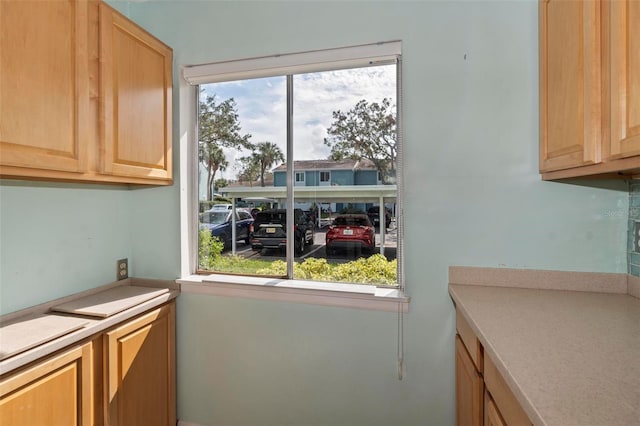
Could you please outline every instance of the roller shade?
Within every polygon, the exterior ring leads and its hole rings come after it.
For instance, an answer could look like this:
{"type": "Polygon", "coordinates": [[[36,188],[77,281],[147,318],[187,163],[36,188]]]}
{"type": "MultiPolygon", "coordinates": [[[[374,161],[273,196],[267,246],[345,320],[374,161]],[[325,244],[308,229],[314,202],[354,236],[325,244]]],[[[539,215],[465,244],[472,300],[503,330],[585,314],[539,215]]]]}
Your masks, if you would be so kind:
{"type": "Polygon", "coordinates": [[[183,77],[189,84],[194,85],[246,79],[298,74],[387,64],[396,63],[401,53],[401,41],[390,41],[349,47],[327,49],[297,53],[292,53],[245,59],[187,66],[183,68],[183,77]]]}

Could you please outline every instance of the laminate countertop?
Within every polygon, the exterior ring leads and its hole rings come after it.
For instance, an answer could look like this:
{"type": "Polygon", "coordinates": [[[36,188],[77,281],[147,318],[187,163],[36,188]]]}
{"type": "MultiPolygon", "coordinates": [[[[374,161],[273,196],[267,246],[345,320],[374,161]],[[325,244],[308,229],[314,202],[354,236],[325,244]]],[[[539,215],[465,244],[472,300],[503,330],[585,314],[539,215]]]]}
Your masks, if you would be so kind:
{"type": "Polygon", "coordinates": [[[450,284],[448,290],[457,308],[469,323],[484,347],[485,355],[490,356],[523,409],[535,425],[581,426],[592,425],[605,426],[640,425],[640,299],[627,294],[614,294],[579,291],[570,291],[450,284]]]}
{"type": "Polygon", "coordinates": [[[171,300],[178,296],[180,290],[174,283],[158,280],[127,279],[122,281],[97,288],[0,317],[0,375],[5,375],[19,368],[93,336],[171,300]]]}

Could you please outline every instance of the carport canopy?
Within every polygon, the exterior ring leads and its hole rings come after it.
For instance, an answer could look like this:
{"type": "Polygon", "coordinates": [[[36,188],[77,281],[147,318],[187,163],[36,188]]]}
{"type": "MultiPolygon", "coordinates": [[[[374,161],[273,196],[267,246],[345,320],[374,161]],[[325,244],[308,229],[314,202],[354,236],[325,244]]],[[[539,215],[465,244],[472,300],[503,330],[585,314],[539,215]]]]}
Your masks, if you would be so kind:
{"type": "MultiPolygon", "coordinates": [[[[383,206],[385,201],[397,199],[397,185],[350,185],[346,186],[293,186],[295,201],[334,202],[363,202],[370,201],[379,203],[380,209],[380,217],[384,218],[383,206]]],[[[268,187],[229,187],[221,188],[222,195],[232,199],[234,207],[236,199],[259,198],[282,200],[287,199],[287,186],[270,186],[268,187]]],[[[385,227],[380,225],[380,253],[384,255],[385,227]]],[[[235,235],[233,239],[232,250],[235,254],[235,235]]],[[[231,231],[235,234],[235,223],[231,231]]]]}
{"type": "MultiPolygon", "coordinates": [[[[294,186],[294,198],[299,201],[316,201],[318,200],[327,202],[332,201],[374,201],[394,199],[397,197],[397,185],[351,185],[347,186],[294,186]]],[[[224,187],[221,191],[226,197],[235,199],[240,198],[260,198],[283,199],[287,199],[287,188],[284,186],[271,186],[269,187],[224,187]]]]}

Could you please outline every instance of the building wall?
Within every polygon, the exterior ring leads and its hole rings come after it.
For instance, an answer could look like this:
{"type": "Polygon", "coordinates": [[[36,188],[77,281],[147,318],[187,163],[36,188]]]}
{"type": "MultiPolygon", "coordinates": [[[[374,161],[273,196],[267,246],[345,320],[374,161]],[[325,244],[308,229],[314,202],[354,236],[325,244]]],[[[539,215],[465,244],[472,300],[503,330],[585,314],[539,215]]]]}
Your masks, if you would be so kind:
{"type": "Polygon", "coordinates": [[[374,185],[378,184],[378,174],[377,170],[356,170],[354,176],[354,180],[356,185],[374,185]]]}

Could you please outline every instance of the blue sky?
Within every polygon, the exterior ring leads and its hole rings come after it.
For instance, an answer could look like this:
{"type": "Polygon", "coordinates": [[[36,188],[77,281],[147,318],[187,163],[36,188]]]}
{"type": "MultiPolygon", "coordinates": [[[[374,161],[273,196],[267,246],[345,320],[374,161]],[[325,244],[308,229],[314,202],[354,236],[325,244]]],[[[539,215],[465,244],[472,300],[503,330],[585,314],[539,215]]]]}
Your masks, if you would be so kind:
{"type": "MultiPolygon", "coordinates": [[[[323,141],[332,122],[332,112],[336,110],[348,111],[360,100],[365,99],[370,102],[379,102],[386,97],[391,99],[395,106],[396,92],[396,65],[381,66],[298,75],[294,76],[294,160],[326,159],[330,151],[323,141]]],[[[242,133],[250,133],[252,143],[268,141],[277,144],[286,155],[286,77],[273,77],[202,85],[207,94],[215,94],[219,102],[233,97],[236,102],[242,133]]],[[[225,150],[230,167],[218,177],[234,179],[239,170],[233,166],[237,159],[247,153],[225,150]]]]}

